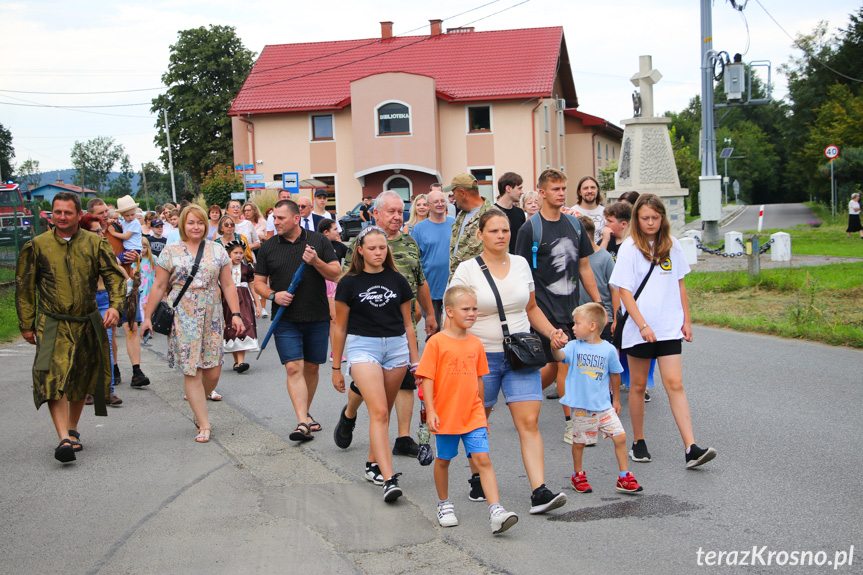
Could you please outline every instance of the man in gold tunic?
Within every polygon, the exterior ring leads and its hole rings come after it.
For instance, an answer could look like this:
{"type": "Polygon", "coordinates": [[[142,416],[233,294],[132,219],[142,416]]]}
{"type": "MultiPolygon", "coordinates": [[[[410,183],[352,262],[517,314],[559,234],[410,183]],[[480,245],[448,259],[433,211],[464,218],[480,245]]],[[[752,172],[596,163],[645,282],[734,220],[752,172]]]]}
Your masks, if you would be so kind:
{"type": "Polygon", "coordinates": [[[78,221],[82,215],[79,195],[71,192],[60,192],[53,198],[52,217],[55,228],[26,243],[19,255],[16,272],[16,305],[20,330],[25,340],[38,347],[33,369],[33,395],[37,409],[46,401],[61,444],[55,450],[55,458],[64,463],[75,460],[75,452],[82,449],[77,428],[87,393],[94,395],[96,415],[108,415],[105,406],[111,369],[106,329],[117,326],[125,291],[125,281],[109,243],[99,236],[78,228],[78,221]],[[111,306],[102,319],[96,306],[96,288],[100,276],[108,292],[111,306]]]}

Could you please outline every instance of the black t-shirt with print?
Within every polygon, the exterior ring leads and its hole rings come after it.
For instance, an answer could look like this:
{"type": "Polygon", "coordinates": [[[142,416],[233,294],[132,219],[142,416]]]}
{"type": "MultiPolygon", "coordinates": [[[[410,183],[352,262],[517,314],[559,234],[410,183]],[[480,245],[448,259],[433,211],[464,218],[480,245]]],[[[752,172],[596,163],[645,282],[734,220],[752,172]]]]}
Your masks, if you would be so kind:
{"type": "Polygon", "coordinates": [[[413,296],[410,285],[400,273],[389,269],[376,273],[362,272],[357,276],[346,275],[339,281],[334,300],[346,303],[350,309],[347,328],[347,334],[369,337],[396,337],[405,334],[404,319],[400,307],[402,303],[410,302],[413,296]]]}
{"type": "Polygon", "coordinates": [[[146,236],[150,244],[150,249],[153,254],[154,258],[159,257],[166,244],[166,238],[164,237],[157,238],[151,234],[146,236]]]}

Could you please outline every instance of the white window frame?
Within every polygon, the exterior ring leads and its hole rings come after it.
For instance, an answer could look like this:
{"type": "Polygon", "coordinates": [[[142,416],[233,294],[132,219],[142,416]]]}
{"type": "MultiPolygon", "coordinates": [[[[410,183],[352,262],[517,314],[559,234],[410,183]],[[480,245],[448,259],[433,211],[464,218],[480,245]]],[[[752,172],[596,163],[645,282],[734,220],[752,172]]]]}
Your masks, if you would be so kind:
{"type": "Polygon", "coordinates": [[[474,175],[473,174],[474,170],[491,170],[491,188],[492,188],[490,201],[493,205],[497,197],[497,190],[496,185],[497,179],[495,166],[491,165],[486,166],[471,166],[467,167],[467,173],[474,175]]]}
{"type": "Polygon", "coordinates": [[[373,118],[376,138],[409,137],[413,136],[413,115],[412,106],[408,103],[403,101],[390,99],[380,103],[373,109],[373,118]],[[408,133],[387,134],[380,134],[379,113],[380,108],[386,105],[395,103],[406,106],[408,110],[409,120],[409,129],[408,133]]]}
{"type": "Polygon", "coordinates": [[[409,202],[413,197],[413,183],[410,177],[401,173],[397,173],[392,175],[385,180],[382,185],[382,191],[386,191],[388,185],[391,180],[398,178],[402,178],[408,182],[409,186],[408,198],[402,198],[409,202]]]}
{"type": "Polygon", "coordinates": [[[490,102],[489,104],[470,104],[465,106],[465,115],[466,135],[473,135],[494,134],[494,117],[493,106],[490,102]],[[489,123],[490,127],[488,131],[472,131],[470,121],[470,108],[489,108],[489,123]]]}
{"type": "Polygon", "coordinates": [[[309,114],[309,142],[330,142],[336,140],[335,121],[334,114],[331,113],[327,114],[314,113],[316,114],[309,114]],[[329,116],[331,120],[331,124],[333,136],[327,140],[322,138],[316,139],[314,129],[314,117],[323,117],[325,116],[329,116]]]}

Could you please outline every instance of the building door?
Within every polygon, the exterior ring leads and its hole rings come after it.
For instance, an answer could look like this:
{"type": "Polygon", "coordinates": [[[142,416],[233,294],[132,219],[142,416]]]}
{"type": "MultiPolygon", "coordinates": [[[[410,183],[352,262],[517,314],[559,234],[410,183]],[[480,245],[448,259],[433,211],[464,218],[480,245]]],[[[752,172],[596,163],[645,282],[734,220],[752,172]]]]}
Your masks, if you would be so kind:
{"type": "Polygon", "coordinates": [[[411,183],[407,178],[400,176],[394,176],[386,181],[384,187],[384,191],[395,191],[401,196],[404,201],[410,201],[411,195],[411,183]]]}

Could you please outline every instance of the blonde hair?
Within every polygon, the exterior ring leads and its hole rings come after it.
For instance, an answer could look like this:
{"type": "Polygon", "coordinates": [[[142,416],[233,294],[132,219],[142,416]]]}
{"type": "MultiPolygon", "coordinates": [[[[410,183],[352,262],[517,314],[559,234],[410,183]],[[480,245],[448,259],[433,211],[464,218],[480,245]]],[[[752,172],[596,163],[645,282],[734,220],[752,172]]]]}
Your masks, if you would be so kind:
{"type": "Polygon", "coordinates": [[[252,208],[253,216],[252,222],[258,223],[262,215],[260,210],[256,204],[251,202],[246,202],[242,208],[243,212],[248,205],[252,208]]]}
{"type": "MultiPolygon", "coordinates": [[[[178,227],[181,239],[184,242],[188,240],[185,227],[188,218],[190,214],[195,214],[205,226],[208,221],[207,215],[201,207],[195,204],[191,204],[182,210],[179,217],[178,227]]],[[[205,231],[201,241],[206,240],[206,229],[205,231]]]]}
{"type": "MultiPolygon", "coordinates": [[[[427,194],[420,194],[413,198],[413,202],[411,207],[409,219],[407,223],[408,228],[411,229],[416,225],[418,216],[416,210],[417,202],[421,199],[425,200],[428,205],[428,198],[427,194]]],[[[427,213],[426,218],[429,217],[427,213]]]]}
{"type": "Polygon", "coordinates": [[[151,268],[155,268],[155,262],[149,240],[145,237],[142,237],[142,248],[146,249],[147,255],[144,255],[144,250],[142,249],[142,259],[146,259],[149,261],[151,268]]]}
{"type": "Polygon", "coordinates": [[[537,191],[528,191],[523,194],[521,201],[521,207],[524,211],[527,201],[535,197],[541,205],[541,197],[537,191]]]}
{"type": "Polygon", "coordinates": [[[472,287],[463,285],[456,285],[446,290],[443,299],[444,307],[453,307],[458,299],[459,298],[464,295],[468,295],[472,297],[476,300],[477,297],[476,292],[472,287]]]}
{"type": "Polygon", "coordinates": [[[589,321],[597,324],[597,332],[601,332],[604,328],[608,320],[607,313],[604,307],[598,303],[594,302],[590,302],[579,306],[573,311],[573,317],[578,315],[583,317],[589,321]]]}
{"type": "Polygon", "coordinates": [[[632,220],[628,228],[628,233],[632,238],[636,247],[647,260],[658,264],[668,260],[673,243],[670,231],[670,225],[664,204],[658,196],[649,193],[640,195],[632,210],[632,220]],[[644,207],[649,207],[659,214],[661,218],[660,227],[653,242],[653,246],[650,245],[650,241],[640,229],[638,213],[644,207]]]}

